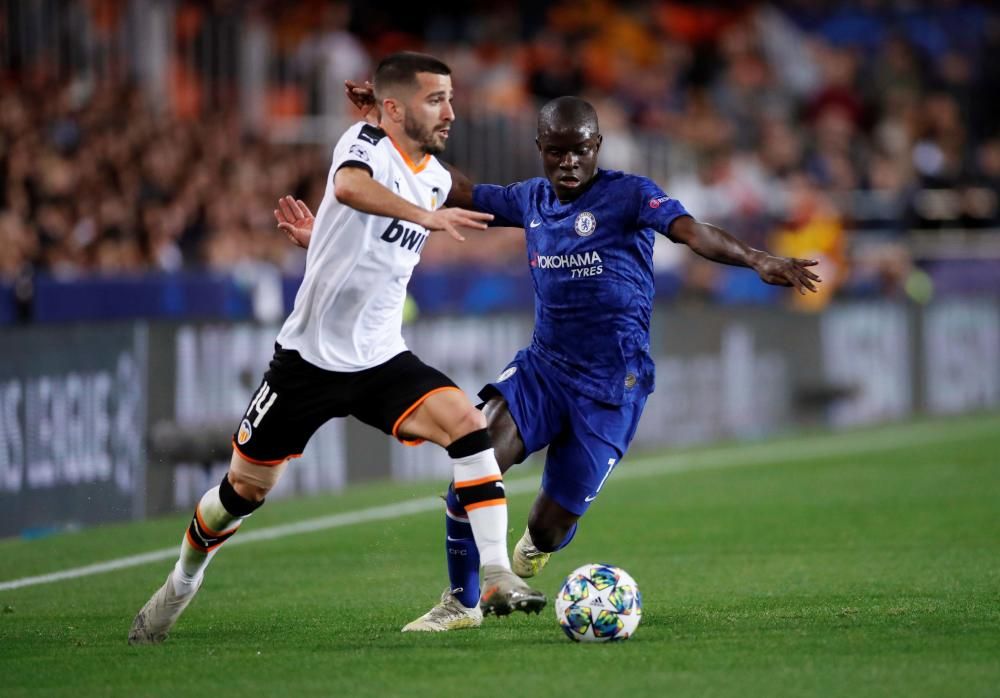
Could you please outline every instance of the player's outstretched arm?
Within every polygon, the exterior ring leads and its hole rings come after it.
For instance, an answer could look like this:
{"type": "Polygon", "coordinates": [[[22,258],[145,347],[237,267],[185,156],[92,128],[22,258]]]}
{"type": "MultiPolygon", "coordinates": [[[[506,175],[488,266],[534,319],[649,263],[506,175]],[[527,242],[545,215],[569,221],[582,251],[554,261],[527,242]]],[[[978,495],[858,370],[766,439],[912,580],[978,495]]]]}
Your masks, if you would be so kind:
{"type": "Polygon", "coordinates": [[[816,265],[818,261],[775,256],[750,247],[724,230],[713,225],[700,222],[689,216],[685,216],[675,219],[670,227],[669,238],[685,244],[702,257],[720,263],[753,268],[765,283],[796,288],[802,295],[808,291],[816,292],[816,285],[821,279],[807,267],[816,265]]]}
{"type": "Polygon", "coordinates": [[[473,192],[474,184],[466,174],[449,163],[440,161],[443,166],[448,170],[452,177],[452,185],[445,203],[446,206],[453,207],[458,207],[468,209],[476,209],[473,197],[473,192]]]}
{"type": "Polygon", "coordinates": [[[460,242],[466,240],[458,230],[465,228],[485,230],[494,215],[460,208],[444,208],[433,211],[426,210],[409,202],[372,179],[371,174],[366,170],[354,167],[344,167],[337,171],[334,180],[334,192],[339,202],[361,212],[413,222],[431,231],[443,230],[460,242]]]}
{"type": "Polygon", "coordinates": [[[297,200],[289,195],[279,198],[278,207],[274,211],[279,230],[283,231],[292,243],[302,248],[308,248],[311,237],[314,220],[314,216],[306,204],[301,200],[297,200]]]}

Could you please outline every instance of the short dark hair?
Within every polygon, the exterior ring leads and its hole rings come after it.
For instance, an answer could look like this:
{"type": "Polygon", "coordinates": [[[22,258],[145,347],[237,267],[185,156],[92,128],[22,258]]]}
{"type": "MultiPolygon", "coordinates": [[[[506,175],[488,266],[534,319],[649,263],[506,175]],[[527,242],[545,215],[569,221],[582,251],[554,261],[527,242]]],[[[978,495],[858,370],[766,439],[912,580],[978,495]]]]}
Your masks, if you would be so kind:
{"type": "Polygon", "coordinates": [[[564,96],[552,100],[545,104],[541,109],[538,116],[538,134],[550,131],[560,131],[570,129],[586,129],[595,134],[599,133],[599,125],[596,111],[590,103],[580,98],[571,96],[564,96]]]}
{"type": "Polygon", "coordinates": [[[430,55],[421,53],[405,51],[395,53],[383,58],[377,67],[374,76],[374,89],[377,96],[384,94],[386,90],[396,87],[415,87],[417,83],[417,73],[429,73],[439,75],[451,75],[451,70],[445,63],[430,55]]]}

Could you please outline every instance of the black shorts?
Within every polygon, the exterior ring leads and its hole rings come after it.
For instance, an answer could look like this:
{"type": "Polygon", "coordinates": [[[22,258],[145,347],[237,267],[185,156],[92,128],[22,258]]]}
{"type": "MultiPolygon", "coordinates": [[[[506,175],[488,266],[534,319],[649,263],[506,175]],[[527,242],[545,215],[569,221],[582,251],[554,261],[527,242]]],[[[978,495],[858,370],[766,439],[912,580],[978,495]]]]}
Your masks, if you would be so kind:
{"type": "Polygon", "coordinates": [[[396,437],[405,444],[417,444],[422,440],[407,440],[398,436],[399,424],[430,395],[441,390],[459,390],[454,382],[438,370],[425,364],[408,350],[380,365],[356,372],[331,372],[312,365],[303,359],[297,351],[284,349],[276,344],[275,354],[233,438],[233,445],[241,456],[252,463],[274,465],[301,454],[314,432],[331,418],[352,415],[361,421],[396,437]]]}

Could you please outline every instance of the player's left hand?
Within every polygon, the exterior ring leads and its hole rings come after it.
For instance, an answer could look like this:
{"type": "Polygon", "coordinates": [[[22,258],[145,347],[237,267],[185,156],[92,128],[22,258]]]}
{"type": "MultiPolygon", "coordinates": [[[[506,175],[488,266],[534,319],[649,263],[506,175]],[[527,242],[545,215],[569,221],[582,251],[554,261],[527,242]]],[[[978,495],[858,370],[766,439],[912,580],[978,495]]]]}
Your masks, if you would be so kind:
{"type": "Polygon", "coordinates": [[[274,210],[274,215],[278,223],[278,228],[284,232],[291,242],[302,248],[308,248],[315,219],[311,211],[303,201],[294,199],[290,194],[279,199],[278,208],[274,210]]]}
{"type": "Polygon", "coordinates": [[[477,230],[486,230],[489,222],[493,220],[493,214],[454,207],[446,207],[426,212],[422,221],[416,221],[430,231],[442,230],[446,232],[454,239],[463,243],[466,239],[460,232],[460,228],[467,228],[477,230]]]}
{"type": "Polygon", "coordinates": [[[818,264],[818,260],[810,260],[775,256],[764,254],[753,266],[763,281],[770,284],[796,288],[802,296],[809,292],[818,292],[815,284],[821,282],[821,278],[808,268],[818,264]]]}

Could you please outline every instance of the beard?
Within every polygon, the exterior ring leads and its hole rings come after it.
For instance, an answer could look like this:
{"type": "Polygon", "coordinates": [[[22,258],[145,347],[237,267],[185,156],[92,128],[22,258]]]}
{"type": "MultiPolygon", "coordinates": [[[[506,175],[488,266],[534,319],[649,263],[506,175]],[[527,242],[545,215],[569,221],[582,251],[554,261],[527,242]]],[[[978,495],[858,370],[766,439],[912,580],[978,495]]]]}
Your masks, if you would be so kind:
{"type": "Polygon", "coordinates": [[[404,131],[408,137],[420,144],[424,152],[431,155],[437,155],[441,153],[445,150],[445,142],[436,135],[437,129],[444,127],[443,123],[438,125],[432,129],[425,127],[414,118],[407,111],[404,115],[404,131]]]}

